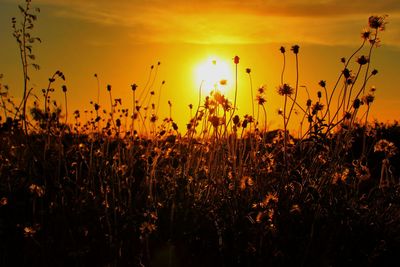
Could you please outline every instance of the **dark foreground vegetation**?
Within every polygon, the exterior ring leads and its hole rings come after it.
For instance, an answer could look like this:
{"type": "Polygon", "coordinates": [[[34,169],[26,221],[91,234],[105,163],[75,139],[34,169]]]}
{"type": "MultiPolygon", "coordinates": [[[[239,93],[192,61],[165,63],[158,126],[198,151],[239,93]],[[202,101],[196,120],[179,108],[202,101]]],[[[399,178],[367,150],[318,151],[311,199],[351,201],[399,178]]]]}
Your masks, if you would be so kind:
{"type": "Polygon", "coordinates": [[[393,145],[400,146],[400,125],[375,125],[371,130],[375,135],[367,138],[366,144],[375,144],[375,154],[372,150],[363,161],[353,160],[360,157],[363,140],[363,128],[358,126],[350,132],[340,132],[326,139],[296,141],[287,147],[288,169],[283,166],[283,139],[279,132],[236,140],[244,162],[238,159],[236,167],[225,142],[188,140],[172,135],[154,140],[135,138],[118,139],[67,134],[59,138],[42,134],[26,136],[4,123],[1,132],[0,199],[0,227],[1,265],[36,266],[122,266],[126,265],[165,266],[343,266],[395,266],[400,246],[400,208],[399,161],[393,145]],[[349,146],[338,152],[336,143],[346,135],[349,140],[349,146]]]}
{"type": "MultiPolygon", "coordinates": [[[[362,44],[348,59],[342,58],[343,67],[335,85],[328,85],[322,79],[316,96],[308,95],[307,103],[300,103],[298,78],[293,87],[284,81],[286,51],[284,47],[279,48],[285,62],[277,92],[282,96],[283,108],[279,112],[284,129],[269,132],[264,88],[259,88],[250,114],[241,117],[236,114],[236,99],[232,102],[216,91],[202,100],[200,87],[198,107],[189,106],[191,119],[183,132],[173,120],[171,101],[169,117],[158,123],[158,103],[152,102],[156,93],[147,85],[142,89],[135,84],[131,86],[132,102],[129,107],[123,107],[121,99],[112,97],[112,85],[106,87],[110,97],[110,110],[99,106],[99,92],[96,101],[92,101],[87,120],[82,120],[78,110],[68,117],[67,87],[56,84],[65,80],[64,74],[58,70],[49,79],[47,88],[31,103],[35,90],[30,87],[29,76],[31,68],[39,69],[32,52],[32,44],[42,40],[32,37],[31,33],[38,9],[32,10],[29,0],[21,7],[22,21],[12,18],[12,25],[21,56],[24,78],[23,96],[21,103],[15,103],[6,86],[0,82],[0,266],[397,266],[400,247],[400,160],[397,149],[400,144],[400,124],[369,123],[368,117],[374,98],[375,88],[367,88],[369,80],[379,72],[371,66],[372,52],[379,42],[378,34],[384,30],[386,16],[370,16],[367,27],[362,33],[362,44]],[[295,111],[302,117],[296,138],[289,134],[289,122],[295,111]],[[65,95],[62,101],[53,99],[51,93],[61,89],[65,95]],[[65,110],[58,103],[63,101],[65,110]]],[[[299,45],[291,48],[298,72],[299,45]]],[[[239,57],[234,57],[234,64],[239,65],[239,57]]]]}

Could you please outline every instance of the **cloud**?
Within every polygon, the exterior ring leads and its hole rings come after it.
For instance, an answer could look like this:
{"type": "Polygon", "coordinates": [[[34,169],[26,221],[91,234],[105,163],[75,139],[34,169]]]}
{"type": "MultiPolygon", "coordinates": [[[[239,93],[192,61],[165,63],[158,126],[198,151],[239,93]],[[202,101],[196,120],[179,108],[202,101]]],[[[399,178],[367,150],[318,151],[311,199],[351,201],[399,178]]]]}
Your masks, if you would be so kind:
{"type": "Polygon", "coordinates": [[[170,43],[246,43],[295,42],[300,40],[304,42],[326,44],[345,44],[354,43],[355,37],[366,24],[367,18],[372,14],[389,14],[388,42],[393,45],[400,46],[400,41],[397,36],[400,25],[400,2],[396,0],[374,1],[354,0],[350,1],[336,0],[313,0],[309,1],[287,0],[255,0],[251,1],[233,0],[206,0],[198,1],[176,0],[151,0],[147,1],[137,0],[122,0],[118,1],[100,0],[83,0],[79,1],[61,0],[36,0],[34,4],[39,6],[43,5],[51,8],[53,15],[69,19],[76,19],[103,26],[130,29],[129,34],[133,42],[170,43]]]}

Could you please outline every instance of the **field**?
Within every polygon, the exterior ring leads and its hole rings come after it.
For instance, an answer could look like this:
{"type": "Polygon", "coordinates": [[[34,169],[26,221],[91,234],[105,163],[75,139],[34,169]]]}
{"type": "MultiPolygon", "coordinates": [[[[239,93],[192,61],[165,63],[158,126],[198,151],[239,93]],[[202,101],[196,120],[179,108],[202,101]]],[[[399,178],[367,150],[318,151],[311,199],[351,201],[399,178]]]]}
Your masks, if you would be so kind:
{"type": "MultiPolygon", "coordinates": [[[[185,127],[176,125],[172,115],[160,122],[154,105],[147,108],[136,85],[132,85],[132,102],[134,113],[130,114],[112,94],[112,85],[106,87],[110,97],[109,110],[102,111],[96,102],[91,103],[91,118],[85,122],[78,110],[68,114],[68,88],[63,85],[64,100],[52,99],[53,82],[65,80],[61,70],[54,73],[40,99],[30,105],[29,74],[34,66],[31,46],[40,40],[29,35],[29,26],[34,24],[37,15],[28,2],[22,9],[22,26],[13,18],[14,35],[20,47],[25,86],[21,103],[16,103],[5,85],[1,83],[0,172],[0,266],[350,266],[397,266],[400,243],[400,159],[397,149],[400,145],[400,127],[399,123],[385,124],[367,120],[374,101],[374,88],[369,88],[368,83],[378,72],[370,67],[372,55],[386,22],[384,16],[370,16],[366,30],[362,34],[362,45],[351,55],[342,59],[343,68],[334,87],[328,89],[324,81],[320,82],[321,91],[304,103],[297,102],[299,85],[285,84],[284,67],[278,92],[285,104],[279,115],[285,129],[266,130],[267,119],[263,87],[256,91],[254,104],[261,115],[250,114],[242,117],[236,114],[236,99],[228,99],[217,91],[202,99],[200,90],[199,105],[190,107],[191,119],[185,127]],[[288,126],[295,108],[304,114],[296,136],[290,134],[288,126]],[[65,102],[66,109],[62,111],[57,102],[65,102]]],[[[283,60],[287,53],[294,53],[296,60],[301,47],[295,45],[288,51],[281,46],[283,60]]],[[[239,57],[232,64],[239,64],[239,57]]]]}

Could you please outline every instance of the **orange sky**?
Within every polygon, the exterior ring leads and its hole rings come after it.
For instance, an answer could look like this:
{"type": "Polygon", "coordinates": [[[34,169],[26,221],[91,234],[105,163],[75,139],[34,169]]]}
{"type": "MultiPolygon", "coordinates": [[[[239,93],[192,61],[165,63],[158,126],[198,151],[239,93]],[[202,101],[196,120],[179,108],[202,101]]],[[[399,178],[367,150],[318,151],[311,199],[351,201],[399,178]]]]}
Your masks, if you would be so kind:
{"type": "MultiPolygon", "coordinates": [[[[373,14],[389,14],[387,29],[381,35],[383,45],[374,51],[372,57],[372,68],[378,69],[379,73],[369,84],[378,88],[371,117],[384,121],[400,120],[400,95],[397,88],[400,83],[400,4],[398,0],[374,1],[268,1],[264,0],[246,1],[233,0],[173,1],[154,0],[150,1],[60,0],[33,0],[33,6],[42,8],[34,33],[44,41],[34,46],[36,61],[41,67],[40,71],[31,71],[31,85],[38,97],[42,88],[46,86],[48,77],[58,69],[66,75],[70,110],[90,108],[89,101],[97,98],[97,83],[93,75],[98,74],[102,90],[100,104],[108,108],[106,85],[112,84],[114,98],[121,97],[125,106],[130,108],[131,84],[138,83],[138,93],[146,85],[151,65],[161,61],[153,87],[157,94],[162,80],[166,82],[161,91],[160,118],[168,116],[168,99],[173,103],[173,116],[182,130],[189,117],[188,104],[197,104],[198,81],[195,76],[195,69],[213,55],[230,64],[233,73],[235,69],[232,59],[236,54],[241,58],[238,68],[238,112],[243,115],[251,112],[249,79],[244,69],[251,68],[254,92],[261,84],[267,87],[267,109],[271,128],[281,127],[282,123],[276,112],[283,104],[283,99],[277,95],[276,88],[280,83],[280,74],[282,66],[282,56],[279,51],[281,44],[287,48],[287,69],[285,81],[294,86],[294,57],[289,48],[294,44],[300,45],[300,75],[299,84],[306,86],[315,95],[320,80],[327,80],[328,89],[332,87],[341,70],[340,58],[349,56],[361,43],[360,32],[367,24],[368,17],[373,14]]],[[[5,74],[1,82],[9,85],[11,93],[19,98],[22,92],[22,77],[17,45],[12,36],[11,17],[19,16],[17,7],[22,1],[2,0],[0,4],[0,73],[5,74]]],[[[57,83],[55,96],[62,104],[61,83],[57,83]]],[[[234,81],[228,81],[228,86],[234,87],[234,81]]],[[[227,95],[233,97],[232,89],[227,95]]]]}

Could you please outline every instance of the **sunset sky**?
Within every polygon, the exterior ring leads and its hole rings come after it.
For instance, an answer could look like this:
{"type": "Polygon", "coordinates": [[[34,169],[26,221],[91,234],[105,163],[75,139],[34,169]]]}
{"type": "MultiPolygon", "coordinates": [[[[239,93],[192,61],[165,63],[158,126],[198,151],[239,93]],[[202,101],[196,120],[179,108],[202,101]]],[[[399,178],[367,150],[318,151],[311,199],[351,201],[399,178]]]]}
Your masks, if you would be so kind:
{"type": "MultiPolygon", "coordinates": [[[[281,127],[282,123],[276,112],[283,104],[283,99],[275,92],[279,84],[283,61],[279,50],[280,46],[286,46],[287,66],[285,82],[294,85],[295,59],[289,48],[296,43],[300,46],[299,61],[300,72],[299,84],[307,86],[315,100],[319,80],[326,80],[328,90],[332,88],[342,68],[340,58],[349,56],[363,42],[359,34],[367,24],[369,15],[389,15],[386,30],[381,33],[382,45],[372,52],[372,67],[380,72],[367,85],[378,88],[371,116],[383,122],[400,120],[400,0],[369,1],[359,0],[348,1],[338,0],[256,0],[252,1],[234,0],[204,0],[200,1],[180,0],[116,0],[33,0],[32,5],[41,9],[35,27],[34,34],[43,40],[34,46],[36,61],[41,67],[40,71],[31,71],[31,85],[38,96],[47,83],[48,78],[58,69],[65,73],[69,99],[68,110],[90,109],[90,100],[96,100],[98,84],[93,74],[98,73],[102,92],[99,105],[108,108],[109,104],[106,85],[112,85],[113,98],[121,97],[124,105],[132,109],[130,84],[137,83],[139,95],[148,80],[151,66],[161,61],[153,87],[157,99],[162,81],[160,115],[161,119],[168,116],[168,99],[172,102],[173,116],[182,130],[189,117],[188,104],[196,105],[199,85],[198,69],[207,61],[216,60],[218,65],[227,65],[229,74],[226,94],[232,99],[235,67],[233,57],[237,55],[241,58],[238,67],[238,114],[251,113],[250,80],[245,70],[250,67],[254,91],[263,84],[267,90],[267,109],[271,128],[281,127]]],[[[11,93],[17,97],[22,95],[22,75],[17,44],[12,36],[11,17],[20,17],[18,4],[24,5],[24,1],[10,0],[0,0],[0,71],[4,76],[1,83],[9,85],[11,93]]],[[[63,106],[61,90],[62,82],[57,82],[55,96],[63,106]]]]}

